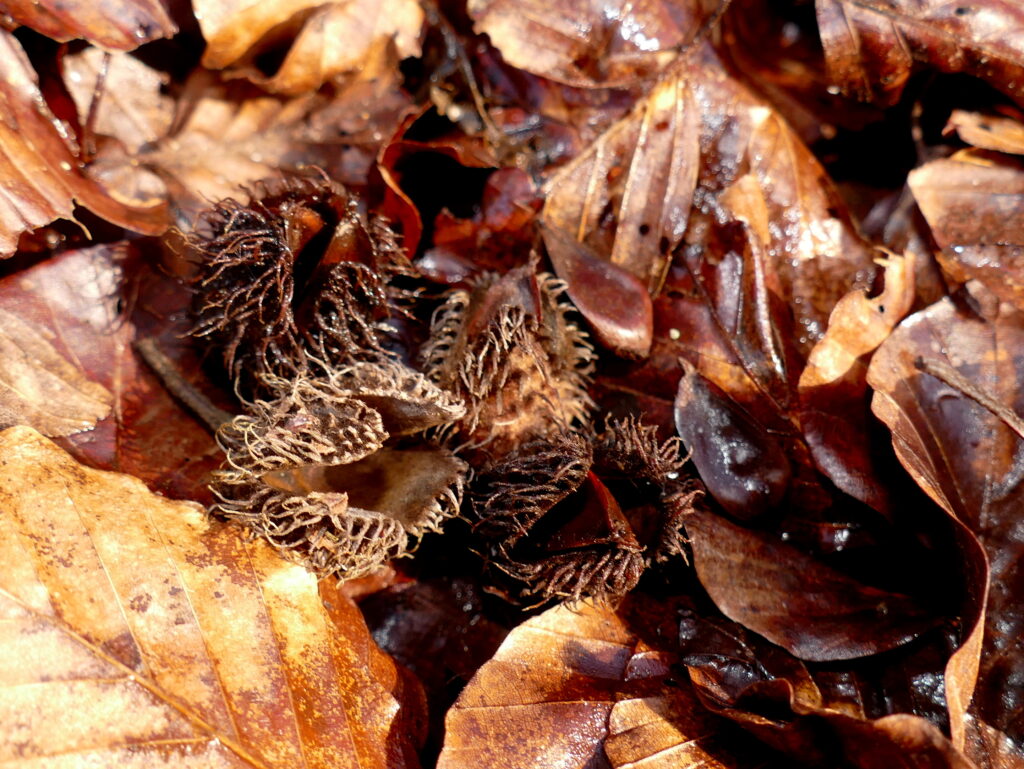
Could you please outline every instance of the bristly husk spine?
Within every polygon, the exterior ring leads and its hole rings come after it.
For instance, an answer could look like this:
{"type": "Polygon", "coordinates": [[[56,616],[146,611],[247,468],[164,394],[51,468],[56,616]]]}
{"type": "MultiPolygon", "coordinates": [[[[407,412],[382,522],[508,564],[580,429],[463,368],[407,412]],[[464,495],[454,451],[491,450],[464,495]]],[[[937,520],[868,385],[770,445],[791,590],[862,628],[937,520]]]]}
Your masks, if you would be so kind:
{"type": "MultiPolygon", "coordinates": [[[[395,465],[407,449],[391,447],[389,425],[397,426],[398,434],[410,436],[465,413],[458,401],[398,362],[386,359],[375,362],[358,362],[335,370],[324,364],[321,378],[300,375],[292,379],[267,375],[264,384],[277,397],[248,403],[248,411],[221,428],[217,437],[227,456],[226,466],[217,473],[211,487],[218,501],[213,512],[238,521],[320,575],[336,574],[346,579],[367,575],[392,558],[408,554],[424,533],[438,530],[444,521],[460,513],[466,465],[445,450],[418,439],[414,453],[436,457],[437,479],[411,487],[417,493],[429,487],[429,496],[404,502],[411,509],[402,511],[362,509],[352,502],[352,489],[331,487],[332,468],[357,468],[363,463],[382,459],[395,465]]],[[[387,475],[391,467],[377,465],[387,475]]]]}
{"type": "Polygon", "coordinates": [[[611,422],[596,439],[572,432],[528,443],[482,472],[471,491],[474,515],[474,529],[488,563],[520,584],[522,599],[578,601],[589,598],[602,600],[620,598],[635,586],[647,566],[676,557],[686,558],[684,521],[701,491],[700,484],[684,473],[679,440],[658,441],[655,429],[631,419],[611,422]],[[571,525],[572,509],[562,505],[582,488],[590,472],[629,506],[615,514],[625,529],[618,536],[598,537],[585,546],[553,552],[549,544],[552,533],[571,525]],[[651,527],[648,521],[638,521],[649,534],[639,541],[622,516],[636,505],[653,509],[658,518],[651,527]]]}
{"type": "Polygon", "coordinates": [[[544,436],[567,432],[573,425],[586,425],[593,404],[586,389],[594,369],[594,352],[585,335],[570,317],[572,307],[564,297],[565,285],[551,275],[530,275],[528,279],[535,279],[540,306],[538,312],[510,300],[488,308],[489,291],[500,291],[503,282],[516,278],[514,274],[500,278],[492,274],[481,275],[469,289],[454,289],[433,316],[430,338],[421,352],[424,373],[435,383],[460,395],[467,405],[467,417],[446,428],[445,440],[463,449],[483,449],[498,458],[513,447],[544,436]],[[482,313],[485,321],[481,323],[475,313],[482,313]]]}
{"type": "Polygon", "coordinates": [[[378,355],[385,353],[388,334],[387,318],[404,312],[414,292],[401,286],[403,279],[415,274],[388,227],[377,218],[365,222],[354,199],[327,179],[301,177],[257,185],[246,204],[230,198],[215,203],[185,240],[197,259],[192,312],[195,321],[190,335],[208,342],[219,352],[225,368],[242,395],[258,393],[263,374],[290,376],[305,372],[312,357],[332,365],[378,355]]]}

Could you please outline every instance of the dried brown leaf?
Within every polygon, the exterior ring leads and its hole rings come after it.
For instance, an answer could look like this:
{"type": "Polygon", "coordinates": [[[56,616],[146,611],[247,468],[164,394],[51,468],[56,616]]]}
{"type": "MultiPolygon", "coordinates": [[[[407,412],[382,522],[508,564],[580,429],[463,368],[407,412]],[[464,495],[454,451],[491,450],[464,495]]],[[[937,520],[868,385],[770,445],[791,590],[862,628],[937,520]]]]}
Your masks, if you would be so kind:
{"type": "Polygon", "coordinates": [[[879,481],[866,419],[851,419],[851,415],[863,413],[868,391],[867,380],[867,360],[909,311],[915,299],[914,257],[908,254],[902,257],[893,257],[885,262],[884,290],[877,296],[869,297],[865,291],[854,291],[839,300],[831,315],[825,335],[812,349],[798,384],[798,392],[801,403],[801,425],[813,458],[818,466],[840,489],[880,511],[887,512],[891,505],[887,488],[879,481]]]}
{"type": "Polygon", "coordinates": [[[1024,159],[965,150],[952,157],[930,162],[910,172],[908,183],[937,243],[941,246],[940,262],[955,280],[977,279],[1002,299],[1024,309],[1024,219],[1018,215],[1024,203],[1024,159]]]}
{"type": "Polygon", "coordinates": [[[110,412],[113,396],[103,385],[89,379],[54,348],[43,329],[31,321],[0,308],[0,423],[5,425],[26,424],[51,437],[68,435],[90,429],[110,412]]]}
{"type": "Polygon", "coordinates": [[[108,2],[49,0],[5,0],[0,11],[17,23],[29,27],[42,34],[62,42],[80,38],[108,51],[129,51],[156,39],[173,37],[179,30],[168,12],[166,0],[115,0],[108,2]]]}
{"type": "MultiPolygon", "coordinates": [[[[1024,316],[1010,304],[1001,304],[978,283],[971,283],[969,304],[960,306],[947,298],[904,320],[874,354],[867,378],[874,391],[873,410],[892,431],[893,445],[901,462],[927,494],[977,536],[986,551],[992,574],[977,573],[964,616],[966,641],[947,667],[947,687],[954,741],[961,745],[964,738],[963,717],[979,674],[971,711],[982,721],[1021,744],[1024,739],[1020,690],[1006,684],[1024,671],[1023,617],[1019,599],[1024,583],[1018,522],[1023,486],[1020,482],[1021,437],[997,413],[1002,405],[1019,414],[1024,412],[1024,360],[1024,316]],[[979,614],[984,616],[985,640],[982,646],[979,614]],[[919,358],[924,371],[914,365],[919,358]]],[[[965,568],[983,572],[986,558],[971,553],[972,542],[964,538],[965,568]]]]}
{"type": "Polygon", "coordinates": [[[1012,118],[957,109],[952,111],[944,132],[954,130],[962,140],[978,148],[1019,155],[1024,155],[1024,124],[1012,118]]]}
{"type": "Polygon", "coordinates": [[[704,19],[714,8],[696,0],[577,0],[555,4],[544,0],[470,0],[468,10],[475,22],[476,32],[487,34],[509,64],[535,74],[577,87],[612,87],[627,86],[655,74],[674,59],[679,49],[693,40],[704,19]]]}
{"type": "Polygon", "coordinates": [[[533,768],[547,765],[570,768],[637,766],[722,769],[770,764],[771,752],[761,749],[759,761],[753,758],[743,735],[702,709],[688,684],[673,674],[674,655],[655,649],[640,639],[620,616],[604,605],[583,605],[573,609],[557,606],[513,629],[492,659],[476,673],[447,716],[445,744],[438,763],[439,769],[533,768]]]}
{"type": "Polygon", "coordinates": [[[60,218],[72,219],[75,202],[110,222],[144,234],[159,234],[167,224],[167,209],[162,205],[133,205],[121,203],[82,172],[78,148],[68,136],[65,126],[50,112],[40,92],[37,76],[17,39],[7,31],[0,30],[0,109],[6,117],[0,124],[0,178],[4,178],[4,188],[0,198],[0,256],[14,252],[21,234],[60,218]]]}
{"type": "Polygon", "coordinates": [[[844,91],[863,100],[873,99],[885,105],[896,103],[915,65],[922,64],[942,72],[965,72],[984,79],[1020,102],[1024,102],[1024,8],[1015,0],[987,0],[971,3],[948,0],[816,0],[817,18],[831,78],[844,91]]]}
{"type": "Polygon", "coordinates": [[[326,3],[319,0],[195,0],[194,10],[207,44],[203,57],[203,65],[214,69],[233,68],[271,92],[295,95],[314,91],[326,82],[361,69],[386,46],[393,43],[399,58],[419,55],[423,12],[416,0],[338,0],[326,3]],[[276,70],[267,74],[261,67],[261,57],[272,57],[284,48],[287,52],[276,70]]]}
{"type": "Polygon", "coordinates": [[[750,230],[749,238],[758,246],[762,286],[790,303],[801,334],[800,344],[807,349],[822,333],[829,313],[839,297],[871,271],[870,255],[846,217],[844,207],[816,160],[777,113],[730,75],[707,49],[701,49],[677,64],[671,76],[664,78],[636,108],[550,181],[543,215],[547,223],[574,235],[604,258],[638,276],[655,296],[661,290],[679,248],[695,253],[714,242],[723,221],[739,222],[750,230]]]}
{"type": "Polygon", "coordinates": [[[8,620],[2,658],[15,664],[2,666],[0,748],[4,759],[21,765],[62,760],[70,766],[148,766],[164,761],[177,766],[330,766],[387,767],[404,766],[401,703],[393,696],[399,677],[370,641],[357,611],[336,592],[328,593],[332,608],[326,611],[312,574],[282,561],[262,544],[245,544],[238,528],[208,523],[199,507],[154,496],[135,478],[86,469],[29,428],[17,427],[0,434],[0,487],[8,522],[0,545],[2,604],[8,620]]]}
{"type": "MultiPolygon", "coordinates": [[[[147,366],[134,354],[133,343],[140,338],[159,337],[160,347],[181,375],[193,385],[202,385],[206,379],[182,342],[181,308],[188,300],[183,287],[156,267],[128,260],[133,314],[118,309],[128,246],[124,243],[66,252],[0,281],[0,313],[17,316],[45,334],[45,339],[74,372],[71,381],[91,380],[109,397],[109,415],[93,428],[60,441],[79,459],[93,466],[130,473],[173,497],[206,500],[206,475],[222,458],[207,427],[175,401],[147,366]]],[[[60,402],[48,403],[50,410],[61,409],[60,402]]],[[[221,407],[232,407],[221,399],[221,407]]]]}

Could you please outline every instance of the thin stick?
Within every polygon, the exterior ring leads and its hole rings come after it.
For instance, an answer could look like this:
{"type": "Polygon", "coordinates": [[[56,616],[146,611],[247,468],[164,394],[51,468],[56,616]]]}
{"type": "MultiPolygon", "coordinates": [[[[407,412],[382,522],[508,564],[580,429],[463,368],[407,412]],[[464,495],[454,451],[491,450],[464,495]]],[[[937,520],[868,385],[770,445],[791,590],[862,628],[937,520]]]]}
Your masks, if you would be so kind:
{"type": "Polygon", "coordinates": [[[978,387],[952,366],[944,361],[937,359],[928,359],[918,356],[914,362],[915,368],[936,378],[951,387],[959,391],[985,408],[1002,421],[1020,437],[1024,440],[1024,421],[1011,409],[991,395],[978,387]]]}
{"type": "Polygon", "coordinates": [[[215,433],[222,425],[234,419],[232,414],[215,406],[208,398],[184,378],[174,364],[159,348],[154,338],[145,338],[135,342],[134,347],[140,356],[152,370],[170,394],[210,428],[215,433]]]}

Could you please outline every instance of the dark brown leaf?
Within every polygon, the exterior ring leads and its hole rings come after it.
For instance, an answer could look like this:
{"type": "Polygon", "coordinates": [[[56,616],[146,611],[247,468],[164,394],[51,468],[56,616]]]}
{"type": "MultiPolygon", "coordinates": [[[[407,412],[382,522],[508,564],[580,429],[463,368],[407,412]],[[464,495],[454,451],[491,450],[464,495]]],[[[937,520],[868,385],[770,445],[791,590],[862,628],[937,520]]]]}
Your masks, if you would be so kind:
{"type": "Polygon", "coordinates": [[[1020,102],[1024,101],[1024,9],[1014,0],[988,0],[972,3],[943,0],[816,0],[817,17],[832,81],[846,92],[863,100],[874,99],[885,105],[896,103],[915,65],[922,64],[942,72],[965,72],[984,79],[1020,102]]]}
{"type": "Polygon", "coordinates": [[[691,540],[697,574],[718,608],[727,616],[785,648],[799,658],[815,661],[843,660],[878,653],[910,641],[934,623],[912,598],[867,586],[814,559],[764,531],[744,528],[706,511],[698,511],[687,517],[686,528],[691,540]]]}
{"type": "MultiPolygon", "coordinates": [[[[1024,651],[1019,597],[1024,584],[1020,558],[1021,542],[1017,524],[1023,486],[1019,481],[1020,454],[1024,441],[992,409],[1004,406],[1019,414],[1024,410],[1024,395],[1019,384],[1024,380],[1024,319],[1018,310],[999,301],[978,284],[972,282],[967,302],[961,307],[948,298],[904,320],[876,352],[867,379],[875,391],[873,410],[890,427],[897,456],[921,487],[947,511],[977,535],[987,552],[992,574],[986,585],[984,573],[977,576],[973,594],[973,612],[964,613],[968,641],[949,664],[957,675],[946,674],[955,742],[964,739],[963,715],[970,696],[980,653],[980,672],[971,710],[979,719],[1020,743],[1024,736],[1018,688],[1005,685],[1024,669],[1024,651]],[[978,615],[984,613],[985,641],[981,647],[978,615]],[[919,358],[924,371],[914,366],[919,358]]],[[[970,563],[969,543],[965,542],[965,560],[970,563]]]]}
{"type": "Polygon", "coordinates": [[[526,71],[570,85],[584,87],[607,87],[626,86],[655,74],[674,59],[678,51],[693,40],[702,23],[718,3],[695,0],[645,0],[638,2],[623,0],[587,0],[556,4],[539,0],[469,0],[468,9],[478,32],[487,34],[509,63],[526,71]]]}

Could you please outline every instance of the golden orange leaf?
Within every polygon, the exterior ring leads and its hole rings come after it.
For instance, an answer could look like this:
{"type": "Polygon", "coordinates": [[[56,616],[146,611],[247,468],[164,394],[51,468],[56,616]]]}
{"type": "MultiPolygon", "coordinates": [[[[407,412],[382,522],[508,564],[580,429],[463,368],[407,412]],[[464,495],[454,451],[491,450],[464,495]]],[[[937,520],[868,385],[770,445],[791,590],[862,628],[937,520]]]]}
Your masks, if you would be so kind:
{"type": "Polygon", "coordinates": [[[396,691],[402,684],[392,663],[373,644],[355,606],[328,585],[322,599],[314,576],[283,560],[262,543],[246,543],[236,527],[208,523],[199,506],[153,495],[134,477],[84,468],[31,428],[16,427],[0,433],[0,503],[5,514],[0,543],[0,760],[10,766],[111,767],[404,767],[409,730],[396,691]]]}

